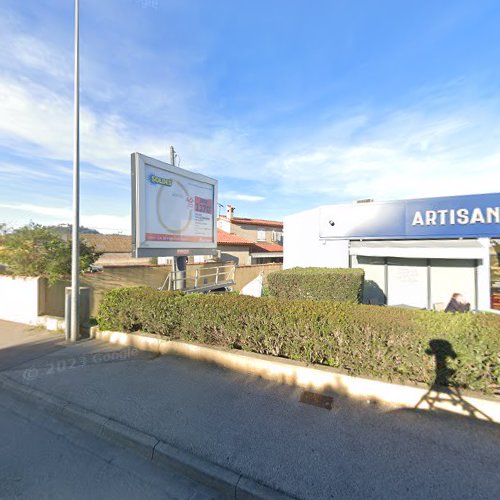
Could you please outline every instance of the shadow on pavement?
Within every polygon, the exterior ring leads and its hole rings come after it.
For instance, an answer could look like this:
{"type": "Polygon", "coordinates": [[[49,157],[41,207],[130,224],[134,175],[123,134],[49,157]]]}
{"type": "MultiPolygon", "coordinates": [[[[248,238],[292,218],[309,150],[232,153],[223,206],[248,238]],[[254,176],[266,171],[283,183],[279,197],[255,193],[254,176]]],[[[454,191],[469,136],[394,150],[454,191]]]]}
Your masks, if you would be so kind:
{"type": "Polygon", "coordinates": [[[35,339],[31,341],[5,347],[0,347],[0,372],[12,369],[58,351],[65,346],[60,344],[65,340],[58,336],[54,336],[54,338],[49,338],[35,339]]]}

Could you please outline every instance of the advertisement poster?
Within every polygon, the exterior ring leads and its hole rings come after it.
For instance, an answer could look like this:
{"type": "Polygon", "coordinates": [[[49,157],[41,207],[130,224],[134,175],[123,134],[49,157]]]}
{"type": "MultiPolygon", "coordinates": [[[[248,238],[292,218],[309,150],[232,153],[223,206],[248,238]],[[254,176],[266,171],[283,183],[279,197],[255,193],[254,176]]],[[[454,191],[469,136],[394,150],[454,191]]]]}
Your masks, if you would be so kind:
{"type": "Polygon", "coordinates": [[[146,214],[145,241],[152,242],[209,243],[214,241],[213,229],[214,225],[214,185],[183,176],[151,165],[146,163],[143,173],[145,190],[145,207],[146,214]]]}

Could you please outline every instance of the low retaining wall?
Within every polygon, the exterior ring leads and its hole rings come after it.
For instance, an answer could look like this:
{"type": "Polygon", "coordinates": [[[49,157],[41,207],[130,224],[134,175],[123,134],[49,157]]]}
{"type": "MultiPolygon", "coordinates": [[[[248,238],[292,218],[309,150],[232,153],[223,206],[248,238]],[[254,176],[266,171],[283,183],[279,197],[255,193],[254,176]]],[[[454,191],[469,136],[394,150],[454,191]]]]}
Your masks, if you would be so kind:
{"type": "Polygon", "coordinates": [[[100,331],[94,326],[91,330],[91,337],[123,346],[133,346],[139,349],[164,354],[173,354],[196,360],[214,363],[224,367],[274,381],[321,392],[332,391],[354,398],[366,400],[375,400],[401,408],[409,408],[423,410],[441,410],[492,422],[500,423],[500,399],[465,395],[454,389],[430,389],[389,383],[371,379],[350,376],[338,370],[326,366],[310,365],[301,362],[252,353],[168,340],[158,335],[142,334],[131,334],[120,332],[100,331]]]}
{"type": "Polygon", "coordinates": [[[46,291],[46,280],[42,278],[26,277],[0,276],[0,319],[17,322],[36,325],[38,321],[38,316],[44,314],[46,291]]]}
{"type": "MultiPolygon", "coordinates": [[[[65,288],[71,285],[70,281],[60,280],[50,286],[45,278],[0,276],[0,319],[29,324],[39,324],[38,316],[46,315],[63,318],[65,313],[65,288]]],[[[106,291],[116,288],[138,286],[149,286],[156,289],[161,286],[170,270],[170,266],[117,266],[105,268],[102,272],[83,274],[80,279],[81,286],[90,288],[90,313],[92,317],[97,315],[99,305],[106,291]]],[[[234,288],[237,292],[246,284],[255,278],[261,273],[266,277],[271,272],[281,269],[281,264],[264,264],[260,265],[236,267],[235,276],[236,284],[234,288]]],[[[214,263],[207,264],[188,264],[188,273],[193,276],[198,268],[213,267],[214,263]]]]}
{"type": "Polygon", "coordinates": [[[282,263],[272,263],[270,264],[266,264],[243,266],[236,266],[235,277],[236,284],[233,288],[234,290],[239,292],[243,287],[253,280],[262,273],[264,282],[264,285],[267,281],[267,276],[271,273],[282,269],[282,263]]]}
{"type": "MultiPolygon", "coordinates": [[[[105,292],[115,288],[138,286],[148,286],[156,289],[161,286],[170,270],[170,266],[117,266],[115,267],[105,267],[102,272],[83,274],[81,278],[81,286],[90,287],[91,299],[91,316],[96,316],[99,305],[105,292]]],[[[64,291],[66,286],[70,286],[70,282],[60,281],[46,288],[46,301],[43,314],[64,317],[64,291]]],[[[236,267],[234,290],[239,291],[242,287],[262,273],[265,279],[269,273],[281,269],[281,264],[263,264],[265,265],[246,266],[236,267]]],[[[212,267],[217,264],[210,263],[208,264],[188,264],[187,269],[189,276],[194,276],[195,272],[206,267],[212,267]]]]}

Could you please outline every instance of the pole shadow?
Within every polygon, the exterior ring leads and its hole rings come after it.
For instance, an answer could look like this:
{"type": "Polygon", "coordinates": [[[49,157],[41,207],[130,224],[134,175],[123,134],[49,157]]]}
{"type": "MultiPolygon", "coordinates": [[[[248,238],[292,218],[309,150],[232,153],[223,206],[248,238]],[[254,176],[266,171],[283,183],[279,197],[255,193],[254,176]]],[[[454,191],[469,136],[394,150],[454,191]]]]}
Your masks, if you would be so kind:
{"type": "Polygon", "coordinates": [[[452,379],[455,370],[448,366],[448,359],[456,359],[457,355],[449,341],[441,339],[432,339],[429,343],[429,348],[424,352],[428,355],[435,357],[435,378],[431,386],[427,392],[419,401],[415,407],[415,410],[421,409],[432,410],[445,410],[444,405],[449,404],[457,407],[461,407],[463,411],[471,417],[480,418],[492,422],[494,421],[486,414],[464,399],[458,386],[452,379]]]}

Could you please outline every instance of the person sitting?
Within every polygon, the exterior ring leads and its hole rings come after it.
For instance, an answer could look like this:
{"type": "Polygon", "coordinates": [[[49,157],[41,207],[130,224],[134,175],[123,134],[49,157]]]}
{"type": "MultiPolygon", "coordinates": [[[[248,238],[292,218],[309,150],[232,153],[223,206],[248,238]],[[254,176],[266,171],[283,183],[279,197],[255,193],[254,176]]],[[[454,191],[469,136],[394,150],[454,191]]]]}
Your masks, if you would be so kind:
{"type": "Polygon", "coordinates": [[[454,293],[451,298],[446,308],[445,307],[445,312],[453,312],[451,313],[460,312],[462,313],[470,311],[470,304],[466,302],[466,301],[462,294],[458,293],[454,293]]]}

